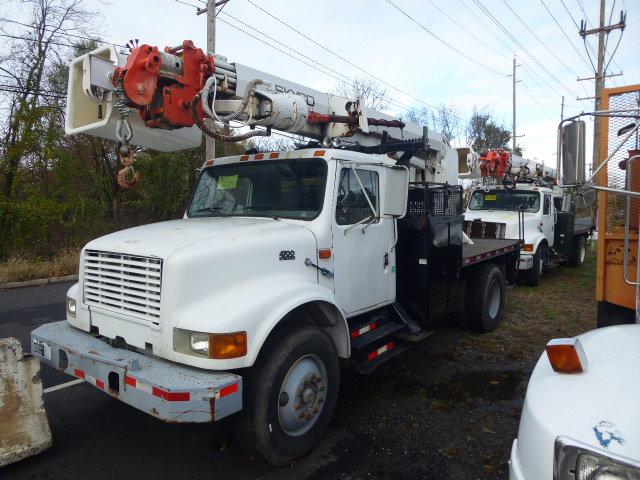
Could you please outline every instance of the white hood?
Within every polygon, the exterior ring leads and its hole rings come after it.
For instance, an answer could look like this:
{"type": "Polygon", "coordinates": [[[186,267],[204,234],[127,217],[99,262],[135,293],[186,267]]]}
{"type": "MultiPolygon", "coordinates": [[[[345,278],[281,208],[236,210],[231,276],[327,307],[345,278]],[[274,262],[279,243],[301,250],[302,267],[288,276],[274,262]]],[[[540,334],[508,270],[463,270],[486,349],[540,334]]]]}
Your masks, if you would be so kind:
{"type": "Polygon", "coordinates": [[[580,374],[563,374],[554,372],[545,353],[541,356],[531,376],[521,419],[518,441],[518,456],[528,479],[552,478],[552,463],[555,438],[562,435],[587,444],[605,453],[609,452],[640,461],[640,325],[625,325],[598,329],[579,336],[587,358],[588,366],[585,372],[580,374]]]}
{"type": "Polygon", "coordinates": [[[224,248],[225,244],[234,244],[238,239],[251,237],[260,239],[263,235],[284,230],[297,231],[302,227],[292,225],[284,221],[279,221],[268,218],[226,217],[205,217],[168,221],[140,226],[112,233],[94,240],[87,244],[85,248],[91,250],[98,250],[136,255],[157,257],[166,259],[171,254],[200,242],[215,241],[217,248],[224,248]]]}

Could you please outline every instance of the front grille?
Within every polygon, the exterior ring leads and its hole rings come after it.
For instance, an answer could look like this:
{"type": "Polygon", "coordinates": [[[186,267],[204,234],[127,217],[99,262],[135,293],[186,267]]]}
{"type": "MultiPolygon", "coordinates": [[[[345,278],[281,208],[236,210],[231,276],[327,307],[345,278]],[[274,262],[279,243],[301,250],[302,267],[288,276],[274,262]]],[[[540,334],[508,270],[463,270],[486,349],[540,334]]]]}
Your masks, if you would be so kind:
{"type": "Polygon", "coordinates": [[[119,312],[154,323],[159,325],[162,275],[162,260],[157,258],[90,250],[86,250],[83,264],[84,300],[87,305],[99,307],[109,311],[119,312]]]}

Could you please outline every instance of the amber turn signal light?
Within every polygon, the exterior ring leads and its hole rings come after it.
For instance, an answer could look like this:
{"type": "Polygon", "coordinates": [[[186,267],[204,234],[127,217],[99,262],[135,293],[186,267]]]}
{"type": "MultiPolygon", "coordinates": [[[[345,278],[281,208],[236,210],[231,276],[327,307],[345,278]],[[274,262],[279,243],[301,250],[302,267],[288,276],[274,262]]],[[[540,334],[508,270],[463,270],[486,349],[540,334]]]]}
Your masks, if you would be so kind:
{"type": "Polygon", "coordinates": [[[549,341],[546,347],[546,352],[553,370],[560,373],[581,373],[585,371],[587,367],[587,361],[585,353],[578,338],[564,338],[562,339],[554,339],[549,341]]]}
{"type": "Polygon", "coordinates": [[[331,258],[332,254],[332,253],[331,249],[319,249],[318,251],[318,255],[319,259],[327,259],[331,258]]]}
{"type": "Polygon", "coordinates": [[[221,334],[210,334],[209,357],[215,359],[228,359],[241,357],[246,355],[247,351],[247,335],[245,331],[239,332],[221,334]]]}
{"type": "Polygon", "coordinates": [[[533,250],[534,245],[532,244],[524,244],[523,249],[523,250],[528,252],[532,252],[533,250]]]}

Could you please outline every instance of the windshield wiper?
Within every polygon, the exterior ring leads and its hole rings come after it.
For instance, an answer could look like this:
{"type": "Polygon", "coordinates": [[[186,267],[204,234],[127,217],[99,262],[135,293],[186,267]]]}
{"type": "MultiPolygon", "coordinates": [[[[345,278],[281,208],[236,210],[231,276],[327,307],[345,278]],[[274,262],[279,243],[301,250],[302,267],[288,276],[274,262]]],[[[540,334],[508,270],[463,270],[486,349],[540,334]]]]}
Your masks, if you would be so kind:
{"type": "MultiPolygon", "coordinates": [[[[222,207],[216,206],[214,207],[208,207],[200,208],[195,210],[195,213],[210,212],[214,213],[215,212],[219,212],[225,209],[222,207]]],[[[214,216],[231,216],[227,213],[224,214],[216,215],[214,216]]]]}
{"type": "MultiPolygon", "coordinates": [[[[263,206],[245,206],[243,211],[252,210],[258,212],[264,212],[268,211],[272,208],[271,207],[263,206]]],[[[279,220],[279,217],[272,213],[265,215],[275,220],[279,220]]]]}

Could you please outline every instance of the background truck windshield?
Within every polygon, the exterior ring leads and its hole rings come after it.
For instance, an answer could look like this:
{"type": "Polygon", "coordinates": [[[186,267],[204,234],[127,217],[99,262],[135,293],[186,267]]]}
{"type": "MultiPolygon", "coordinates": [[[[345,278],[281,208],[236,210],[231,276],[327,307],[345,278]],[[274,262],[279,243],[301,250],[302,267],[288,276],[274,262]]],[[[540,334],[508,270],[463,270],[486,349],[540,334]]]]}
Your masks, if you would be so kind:
{"type": "Polygon", "coordinates": [[[247,162],[208,167],[202,173],[188,209],[188,217],[219,216],[258,216],[277,217],[310,220],[316,218],[322,210],[326,180],[327,165],[323,159],[299,159],[282,161],[275,160],[247,162]]]}
{"type": "Polygon", "coordinates": [[[487,192],[481,190],[477,190],[473,192],[468,208],[471,210],[518,210],[521,205],[525,212],[537,212],[540,207],[540,196],[539,192],[508,190],[491,190],[487,192]]]}

